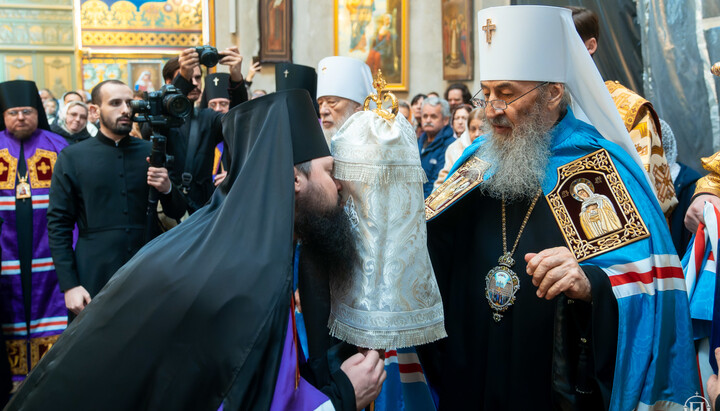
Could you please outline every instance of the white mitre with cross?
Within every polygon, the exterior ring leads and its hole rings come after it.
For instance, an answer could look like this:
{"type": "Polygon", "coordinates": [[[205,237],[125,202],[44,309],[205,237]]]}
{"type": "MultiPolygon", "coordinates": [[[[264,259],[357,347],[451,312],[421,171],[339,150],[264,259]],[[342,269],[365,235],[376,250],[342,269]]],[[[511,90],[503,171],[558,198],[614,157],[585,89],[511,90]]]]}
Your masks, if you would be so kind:
{"type": "Polygon", "coordinates": [[[478,26],[479,76],[481,81],[494,81],[498,80],[552,82],[564,83],[573,100],[573,110],[577,112],[579,107],[604,138],[621,146],[644,171],[643,166],[625,126],[597,68],[575,28],[571,10],[561,7],[513,5],[483,9],[478,12],[478,26]]]}
{"type": "Polygon", "coordinates": [[[345,98],[362,105],[366,97],[373,93],[372,83],[373,79],[369,66],[362,61],[354,58],[341,56],[332,56],[322,59],[319,63],[317,69],[318,76],[317,91],[317,98],[328,96],[335,96],[345,98]]]}

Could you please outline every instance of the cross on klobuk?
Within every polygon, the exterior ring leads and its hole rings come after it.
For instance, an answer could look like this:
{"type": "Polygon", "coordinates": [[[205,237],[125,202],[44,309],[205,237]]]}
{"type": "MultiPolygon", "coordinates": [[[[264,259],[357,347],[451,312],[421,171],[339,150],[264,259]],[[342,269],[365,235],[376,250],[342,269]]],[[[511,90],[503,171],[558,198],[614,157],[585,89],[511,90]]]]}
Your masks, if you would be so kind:
{"type": "Polygon", "coordinates": [[[284,72],[284,77],[287,78],[289,73],[290,72],[286,69],[284,72]]]}
{"type": "Polygon", "coordinates": [[[219,78],[215,77],[213,80],[214,85],[217,86],[218,86],[219,78]]]}
{"type": "Polygon", "coordinates": [[[486,32],[486,40],[488,44],[491,44],[492,40],[493,33],[492,32],[496,30],[496,25],[492,24],[492,23],[491,19],[487,19],[486,24],[485,26],[482,26],[482,30],[486,32]]]}

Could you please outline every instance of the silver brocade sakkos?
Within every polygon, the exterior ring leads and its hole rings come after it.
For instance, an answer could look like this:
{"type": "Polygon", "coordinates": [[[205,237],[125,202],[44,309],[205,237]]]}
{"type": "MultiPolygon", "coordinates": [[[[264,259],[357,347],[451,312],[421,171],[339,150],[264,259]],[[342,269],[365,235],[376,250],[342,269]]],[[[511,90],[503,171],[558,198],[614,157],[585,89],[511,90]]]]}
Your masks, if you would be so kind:
{"type": "Polygon", "coordinates": [[[494,311],[493,318],[495,322],[499,322],[502,318],[502,312],[505,312],[509,307],[513,305],[520,287],[519,278],[515,272],[511,269],[515,262],[512,256],[515,251],[528,220],[543,190],[539,189],[530,206],[525,216],[520,228],[512,249],[508,252],[507,247],[507,237],[505,203],[505,199],[502,200],[502,230],[503,254],[498,261],[498,265],[490,270],[486,276],[486,284],[485,295],[491,309],[494,311]]]}
{"type": "Polygon", "coordinates": [[[329,327],[332,335],[357,346],[375,349],[401,348],[429,343],[446,336],[442,303],[427,249],[422,183],[427,179],[421,166],[415,135],[411,125],[401,116],[388,120],[380,118],[377,114],[366,111],[354,114],[333,138],[331,150],[335,159],[335,178],[341,181],[343,198],[346,202],[346,211],[353,224],[359,256],[359,261],[346,284],[331,280],[331,312],[329,327]]]}

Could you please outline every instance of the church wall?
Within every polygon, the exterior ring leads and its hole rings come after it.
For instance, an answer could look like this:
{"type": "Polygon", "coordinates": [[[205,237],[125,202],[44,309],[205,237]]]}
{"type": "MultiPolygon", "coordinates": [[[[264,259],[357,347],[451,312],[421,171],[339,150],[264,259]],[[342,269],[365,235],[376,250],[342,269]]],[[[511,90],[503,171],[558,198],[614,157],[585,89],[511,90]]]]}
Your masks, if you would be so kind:
{"type": "Polygon", "coordinates": [[[35,0],[31,2],[24,0],[4,0],[0,6],[0,82],[17,79],[35,80],[40,88],[50,88],[57,96],[67,90],[75,89],[77,84],[77,63],[75,57],[75,42],[73,24],[73,0],[35,0]]]}
{"type": "MultiPolygon", "coordinates": [[[[405,92],[396,92],[399,98],[410,99],[414,94],[436,91],[442,94],[449,83],[442,79],[442,49],[441,2],[437,0],[408,0],[409,28],[408,50],[409,74],[409,89],[405,92]]],[[[294,63],[316,67],[320,59],[333,54],[333,0],[293,0],[292,50],[294,63]]],[[[219,49],[237,44],[245,60],[242,71],[246,73],[253,57],[259,52],[258,0],[215,0],[216,43],[219,49]],[[236,1],[236,16],[232,16],[230,1],[236,1]],[[236,33],[231,33],[230,28],[233,22],[236,26],[236,33]]],[[[253,82],[253,89],[263,89],[274,92],[274,64],[264,64],[261,73],[256,76],[253,82]]],[[[483,8],[510,4],[509,0],[474,0],[474,13],[483,8]]],[[[475,74],[473,81],[465,82],[473,93],[479,89],[479,82],[475,74]]],[[[477,40],[477,27],[474,21],[473,36],[474,45],[477,40]]],[[[477,67],[477,52],[475,52],[475,67],[477,67]]]]}

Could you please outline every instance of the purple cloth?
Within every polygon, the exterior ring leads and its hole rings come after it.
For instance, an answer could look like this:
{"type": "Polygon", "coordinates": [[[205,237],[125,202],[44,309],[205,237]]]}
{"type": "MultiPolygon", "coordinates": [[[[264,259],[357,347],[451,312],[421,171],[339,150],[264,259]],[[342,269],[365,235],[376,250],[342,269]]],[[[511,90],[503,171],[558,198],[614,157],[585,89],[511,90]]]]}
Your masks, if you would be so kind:
{"type": "Polygon", "coordinates": [[[295,386],[295,381],[298,370],[298,365],[305,362],[304,356],[298,354],[298,348],[295,342],[295,330],[293,326],[293,314],[291,311],[290,315],[283,352],[272,402],[271,407],[271,411],[290,410],[315,410],[325,403],[329,403],[330,399],[300,376],[297,388],[295,386]]]}
{"type": "Polygon", "coordinates": [[[0,216],[4,221],[0,236],[0,246],[2,250],[2,270],[0,274],[0,319],[15,381],[20,381],[54,343],[59,335],[67,326],[67,314],[63,295],[60,291],[48,244],[46,215],[50,182],[57,154],[67,145],[65,138],[48,131],[39,129],[23,142],[31,190],[32,209],[33,226],[32,235],[31,301],[30,312],[25,312],[18,245],[17,227],[24,222],[17,222],[15,190],[21,142],[8,134],[7,130],[0,132],[0,216]]]}

